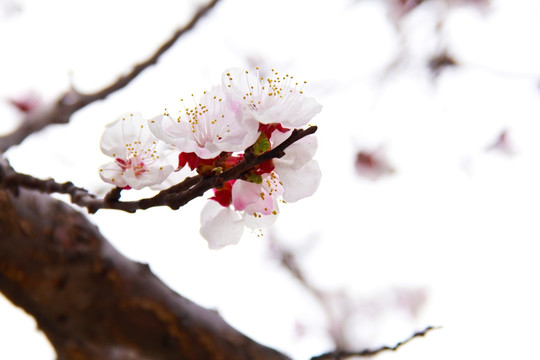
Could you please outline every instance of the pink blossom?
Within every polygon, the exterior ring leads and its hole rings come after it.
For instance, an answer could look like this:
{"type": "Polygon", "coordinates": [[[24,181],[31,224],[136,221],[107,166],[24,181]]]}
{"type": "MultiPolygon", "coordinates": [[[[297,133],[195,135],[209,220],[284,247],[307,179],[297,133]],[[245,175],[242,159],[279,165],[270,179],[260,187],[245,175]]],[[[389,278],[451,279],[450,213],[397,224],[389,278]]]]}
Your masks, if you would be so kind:
{"type": "Polygon", "coordinates": [[[150,133],[147,123],[138,112],[123,115],[112,123],[108,124],[102,136],[100,146],[103,153],[113,158],[114,162],[107,163],[100,168],[99,173],[102,180],[122,188],[128,188],[141,189],[147,186],[159,185],[173,172],[173,166],[166,161],[166,147],[150,133]]]}

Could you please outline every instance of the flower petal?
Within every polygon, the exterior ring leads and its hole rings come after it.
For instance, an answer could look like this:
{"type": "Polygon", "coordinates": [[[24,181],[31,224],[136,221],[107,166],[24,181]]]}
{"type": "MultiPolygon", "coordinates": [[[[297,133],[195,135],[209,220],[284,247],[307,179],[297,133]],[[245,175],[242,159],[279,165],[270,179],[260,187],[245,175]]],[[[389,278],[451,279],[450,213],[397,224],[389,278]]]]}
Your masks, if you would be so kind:
{"type": "Polygon", "coordinates": [[[191,131],[189,124],[186,122],[181,122],[179,123],[167,115],[159,115],[149,120],[148,124],[152,133],[158,138],[184,152],[193,152],[198,146],[194,143],[189,141],[189,134],[191,131]]]}
{"type": "Polygon", "coordinates": [[[245,211],[251,214],[258,213],[265,215],[271,214],[273,210],[273,199],[264,188],[262,184],[258,184],[242,180],[237,180],[232,187],[232,204],[235,210],[240,211],[245,211]]]}
{"type": "Polygon", "coordinates": [[[122,169],[115,163],[112,162],[102,165],[99,170],[99,175],[101,179],[105,182],[109,183],[121,188],[128,186],[125,178],[121,175],[122,169]]]}
{"type": "Polygon", "coordinates": [[[132,169],[130,171],[126,172],[129,184],[132,188],[137,189],[141,189],[147,186],[158,186],[167,179],[174,169],[172,165],[163,165],[155,164],[148,167],[148,172],[143,175],[145,176],[137,176],[132,169]]]}
{"type": "Polygon", "coordinates": [[[124,156],[126,141],[129,142],[133,141],[138,138],[141,129],[141,125],[146,125],[146,121],[142,119],[141,113],[133,112],[135,113],[126,113],[121,115],[118,119],[113,122],[108,124],[100,140],[100,147],[102,152],[106,155],[115,158],[124,156]]]}
{"type": "Polygon", "coordinates": [[[278,173],[284,188],[283,200],[287,202],[294,202],[306,197],[312,196],[319,186],[322,175],[317,161],[313,160],[298,169],[288,166],[279,166],[276,163],[276,172],[278,173]]]}
{"type": "Polygon", "coordinates": [[[208,201],[202,211],[200,216],[201,222],[200,234],[208,241],[208,245],[210,249],[219,249],[232,244],[236,244],[240,239],[243,233],[244,225],[239,214],[235,211],[227,207],[223,207],[214,201],[208,201]]]}
{"type": "Polygon", "coordinates": [[[117,186],[123,188],[129,185],[131,188],[139,190],[147,186],[151,186],[160,184],[172,173],[173,169],[172,165],[155,166],[155,165],[148,167],[147,172],[141,175],[140,174],[136,174],[133,168],[122,170],[116,163],[112,162],[102,166],[100,169],[99,174],[102,180],[117,186]]]}
{"type": "MultiPolygon", "coordinates": [[[[284,150],[285,154],[282,158],[274,159],[274,164],[281,167],[286,166],[296,169],[300,168],[310,161],[311,161],[316,152],[318,145],[317,137],[312,135],[303,138],[290,145],[284,150]]],[[[290,136],[291,132],[283,133],[275,131],[272,135],[273,148],[280,144],[290,136]]]]}
{"type": "Polygon", "coordinates": [[[299,128],[304,126],[317,114],[322,110],[322,106],[314,98],[308,97],[302,94],[298,94],[293,100],[283,101],[263,110],[258,111],[252,111],[253,116],[262,124],[278,123],[287,128],[299,128]]]}
{"type": "Polygon", "coordinates": [[[277,220],[279,213],[279,209],[277,199],[273,198],[273,209],[271,213],[266,215],[259,213],[250,212],[246,210],[243,214],[242,219],[246,226],[252,229],[260,229],[265,228],[273,224],[277,220]]]}
{"type": "Polygon", "coordinates": [[[167,189],[183,181],[190,175],[191,171],[188,167],[186,167],[178,171],[174,171],[170,172],[168,176],[164,180],[159,183],[149,186],[153,190],[162,190],[167,189]]]}

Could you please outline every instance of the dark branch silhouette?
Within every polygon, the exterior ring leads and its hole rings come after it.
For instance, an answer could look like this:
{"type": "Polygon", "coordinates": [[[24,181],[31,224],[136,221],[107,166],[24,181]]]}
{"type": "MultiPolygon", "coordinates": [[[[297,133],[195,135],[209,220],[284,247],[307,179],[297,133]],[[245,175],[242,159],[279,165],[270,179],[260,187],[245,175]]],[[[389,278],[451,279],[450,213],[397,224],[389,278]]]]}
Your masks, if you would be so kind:
{"type": "Polygon", "coordinates": [[[375,349],[367,349],[355,352],[353,351],[335,351],[319,355],[311,358],[311,360],[343,360],[352,357],[362,357],[373,356],[385,351],[395,351],[402,346],[408,343],[415,338],[425,336],[429,332],[435,329],[439,329],[437,327],[430,326],[425,329],[417,332],[412,335],[408,338],[398,343],[394,346],[383,346],[379,348],[375,349]]]}

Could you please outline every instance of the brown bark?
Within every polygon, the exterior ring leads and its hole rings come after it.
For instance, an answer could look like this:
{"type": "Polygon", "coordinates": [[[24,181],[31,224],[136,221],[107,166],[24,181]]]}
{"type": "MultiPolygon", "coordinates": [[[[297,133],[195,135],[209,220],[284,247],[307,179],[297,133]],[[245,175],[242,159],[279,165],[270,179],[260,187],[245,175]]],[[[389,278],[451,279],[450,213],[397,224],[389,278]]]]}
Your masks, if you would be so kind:
{"type": "Polygon", "coordinates": [[[0,188],[0,291],[16,305],[21,307],[33,316],[56,350],[59,359],[103,359],[238,359],[285,360],[287,356],[257,343],[230,327],[215,311],[204,309],[174,292],[153,275],[148,266],[129,260],[112,247],[86,217],[69,206],[44,194],[22,189],[17,197],[0,188]]]}

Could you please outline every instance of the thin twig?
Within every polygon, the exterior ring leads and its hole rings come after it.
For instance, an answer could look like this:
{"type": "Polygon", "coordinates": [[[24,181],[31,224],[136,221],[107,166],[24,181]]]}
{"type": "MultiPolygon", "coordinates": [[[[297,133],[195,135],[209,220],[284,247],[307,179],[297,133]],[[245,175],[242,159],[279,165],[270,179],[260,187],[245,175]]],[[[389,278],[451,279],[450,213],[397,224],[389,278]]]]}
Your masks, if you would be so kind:
{"type": "Polygon", "coordinates": [[[287,139],[273,149],[254,157],[249,147],[245,153],[250,154],[235,166],[220,174],[206,177],[199,175],[189,177],[180,183],[160,192],[155,196],[134,201],[119,201],[121,189],[113,188],[102,200],[86,190],[86,189],[75,186],[72,182],[58,183],[52,179],[43,180],[24,174],[18,173],[12,169],[6,161],[0,161],[0,188],[6,188],[16,194],[20,187],[31,189],[46,193],[58,193],[70,195],[71,202],[87,209],[90,213],[94,213],[100,209],[115,209],[132,213],[140,209],[146,209],[158,206],[168,206],[173,209],[177,209],[186,204],[197,197],[201,196],[208,190],[219,187],[227,181],[241,178],[244,174],[265,161],[284,156],[286,148],[295,142],[314,133],[317,129],[316,125],[303,129],[295,129],[287,139]]]}
{"type": "Polygon", "coordinates": [[[120,77],[112,83],[97,92],[89,94],[83,94],[71,89],[62,94],[50,107],[43,107],[27,114],[17,129],[10,134],[0,137],[0,153],[4,152],[11,147],[19,144],[32,133],[39,131],[51,124],[65,124],[69,122],[71,117],[75,112],[88,105],[98,100],[104,99],[108,96],[126,86],[144,70],[150,66],[157,63],[158,59],[184,34],[193,28],[203,16],[217,4],[219,0],[211,0],[203,7],[196,12],[188,23],[174,32],[171,37],[160,46],[149,58],[133,67],[129,73],[120,77]]]}
{"type": "Polygon", "coordinates": [[[408,343],[415,338],[425,336],[428,332],[432,330],[439,329],[439,327],[430,326],[422,330],[417,332],[413,334],[408,338],[398,343],[394,346],[383,346],[379,348],[375,349],[366,349],[359,351],[355,352],[351,351],[336,351],[322,354],[311,358],[311,360],[343,360],[352,357],[362,357],[373,356],[385,351],[395,351],[402,346],[408,343]]]}

